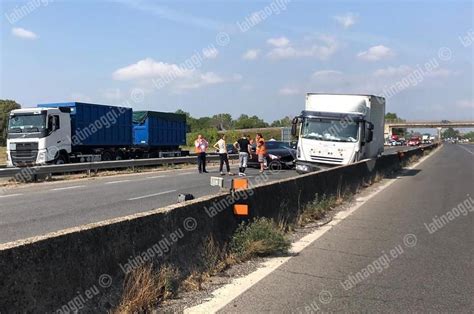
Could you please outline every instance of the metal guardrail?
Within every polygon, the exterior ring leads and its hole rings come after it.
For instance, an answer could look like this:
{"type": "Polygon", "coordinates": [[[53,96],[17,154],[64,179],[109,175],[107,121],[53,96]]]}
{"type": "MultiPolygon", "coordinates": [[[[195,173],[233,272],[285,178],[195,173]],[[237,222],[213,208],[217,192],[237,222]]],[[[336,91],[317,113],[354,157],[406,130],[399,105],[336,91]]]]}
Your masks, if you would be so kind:
{"type": "MultiPolygon", "coordinates": [[[[61,174],[75,172],[81,172],[85,171],[90,172],[94,172],[100,170],[123,169],[128,168],[157,166],[169,164],[178,164],[197,163],[197,156],[190,156],[188,157],[176,157],[164,158],[142,159],[138,159],[114,161],[108,161],[70,164],[58,165],[36,166],[21,168],[10,168],[0,169],[0,178],[19,177],[19,179],[26,177],[30,177],[38,175],[61,174]]],[[[221,158],[217,155],[207,155],[207,161],[216,161],[221,158]]],[[[238,158],[238,155],[234,154],[229,155],[229,159],[233,160],[238,158]]]]}

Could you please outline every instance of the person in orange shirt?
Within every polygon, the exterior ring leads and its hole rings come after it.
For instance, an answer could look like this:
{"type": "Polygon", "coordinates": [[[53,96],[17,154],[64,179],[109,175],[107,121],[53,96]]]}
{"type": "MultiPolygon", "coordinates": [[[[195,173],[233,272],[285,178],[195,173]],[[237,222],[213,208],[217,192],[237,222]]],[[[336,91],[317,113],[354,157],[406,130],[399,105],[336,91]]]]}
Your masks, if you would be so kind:
{"type": "Polygon", "coordinates": [[[257,133],[255,143],[256,141],[256,152],[258,157],[258,161],[260,165],[260,173],[263,173],[265,165],[263,164],[265,163],[266,149],[265,141],[261,133],[257,133]]]}
{"type": "Polygon", "coordinates": [[[199,173],[208,173],[206,170],[206,151],[209,145],[208,143],[201,134],[199,134],[194,144],[195,144],[195,148],[197,155],[198,167],[199,173]]]}

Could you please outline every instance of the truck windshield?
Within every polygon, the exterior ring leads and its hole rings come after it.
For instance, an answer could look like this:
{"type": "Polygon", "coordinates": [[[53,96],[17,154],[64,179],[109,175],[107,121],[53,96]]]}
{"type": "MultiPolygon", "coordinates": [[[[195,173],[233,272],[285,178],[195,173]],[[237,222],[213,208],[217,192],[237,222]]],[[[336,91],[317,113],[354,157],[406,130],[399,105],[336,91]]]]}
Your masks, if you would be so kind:
{"type": "Polygon", "coordinates": [[[334,120],[320,119],[305,119],[302,126],[301,134],[302,138],[320,140],[324,141],[347,142],[357,142],[359,125],[357,122],[349,121],[334,120]]]}
{"type": "Polygon", "coordinates": [[[10,117],[8,131],[10,133],[26,133],[41,132],[46,129],[46,114],[20,114],[18,115],[14,115],[10,117]]]}

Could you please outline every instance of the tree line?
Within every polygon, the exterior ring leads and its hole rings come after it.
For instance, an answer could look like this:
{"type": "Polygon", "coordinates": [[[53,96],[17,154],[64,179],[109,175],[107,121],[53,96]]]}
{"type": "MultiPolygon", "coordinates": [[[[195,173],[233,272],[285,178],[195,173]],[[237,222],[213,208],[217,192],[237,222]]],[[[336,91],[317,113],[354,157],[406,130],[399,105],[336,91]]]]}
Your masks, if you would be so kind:
{"type": "Polygon", "coordinates": [[[7,128],[9,115],[10,111],[21,108],[21,105],[16,102],[13,100],[0,100],[0,146],[6,146],[6,130],[7,128]]]}

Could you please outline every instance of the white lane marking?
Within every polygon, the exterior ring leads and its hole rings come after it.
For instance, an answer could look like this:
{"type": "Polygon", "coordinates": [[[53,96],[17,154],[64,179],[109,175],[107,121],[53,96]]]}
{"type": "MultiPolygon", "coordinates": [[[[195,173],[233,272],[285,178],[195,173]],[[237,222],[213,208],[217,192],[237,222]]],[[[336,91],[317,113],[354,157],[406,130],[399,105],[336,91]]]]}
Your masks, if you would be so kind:
{"type": "Polygon", "coordinates": [[[11,194],[9,195],[1,195],[0,198],[5,198],[19,196],[24,195],[22,194],[11,194]]]}
{"type": "Polygon", "coordinates": [[[459,147],[460,147],[468,152],[473,155],[474,155],[474,152],[471,151],[467,148],[462,145],[459,145],[459,147]]]}
{"type": "Polygon", "coordinates": [[[148,198],[165,194],[176,192],[176,190],[168,190],[170,191],[165,191],[153,194],[146,195],[138,197],[127,199],[130,201],[137,200],[141,199],[148,198]]]}
{"type": "Polygon", "coordinates": [[[79,188],[85,187],[85,185],[81,185],[77,186],[75,186],[65,187],[52,189],[49,191],[54,191],[67,190],[79,188]]]}
{"type": "Polygon", "coordinates": [[[194,174],[197,172],[189,172],[185,173],[180,173],[173,176],[178,176],[187,175],[194,174]]]}
{"type": "Polygon", "coordinates": [[[123,183],[131,181],[132,180],[117,180],[119,181],[114,181],[106,182],[103,184],[114,184],[123,183]]]}
{"type": "MultiPolygon", "coordinates": [[[[272,258],[262,264],[260,268],[247,276],[235,279],[229,284],[222,287],[214,291],[210,300],[196,306],[184,310],[184,314],[199,313],[216,313],[268,275],[293,257],[286,257],[272,258]]],[[[346,211],[340,212],[336,214],[331,222],[309,234],[298,241],[292,244],[291,253],[299,253],[311,244],[362,206],[369,200],[399,180],[390,180],[366,197],[362,198],[360,202],[353,207],[346,211]]],[[[438,150],[423,158],[418,162],[406,169],[413,169],[435,154],[438,150]]]]}
{"type": "Polygon", "coordinates": [[[163,175],[159,175],[157,176],[152,176],[145,178],[147,179],[151,179],[160,178],[167,177],[163,175]]]}

